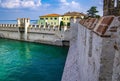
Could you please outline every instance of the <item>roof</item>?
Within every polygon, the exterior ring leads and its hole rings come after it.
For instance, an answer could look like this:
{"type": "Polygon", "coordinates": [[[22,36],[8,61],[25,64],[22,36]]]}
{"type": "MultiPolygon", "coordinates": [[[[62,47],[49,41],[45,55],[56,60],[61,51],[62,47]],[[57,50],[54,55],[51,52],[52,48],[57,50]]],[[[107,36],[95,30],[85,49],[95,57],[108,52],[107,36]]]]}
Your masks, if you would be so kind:
{"type": "Polygon", "coordinates": [[[83,13],[77,12],[68,12],[63,15],[64,16],[87,16],[83,13]]]}
{"type": "Polygon", "coordinates": [[[48,15],[39,16],[42,17],[57,17],[62,15],[59,14],[46,14],[48,15]]]}

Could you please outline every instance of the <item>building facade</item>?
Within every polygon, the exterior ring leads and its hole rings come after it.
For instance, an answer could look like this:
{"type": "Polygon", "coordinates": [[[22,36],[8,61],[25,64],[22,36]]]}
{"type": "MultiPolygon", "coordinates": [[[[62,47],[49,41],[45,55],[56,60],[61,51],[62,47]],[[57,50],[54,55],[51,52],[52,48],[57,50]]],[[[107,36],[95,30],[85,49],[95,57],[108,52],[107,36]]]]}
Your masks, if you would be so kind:
{"type": "Polygon", "coordinates": [[[78,12],[68,12],[63,15],[62,16],[62,21],[65,23],[63,24],[67,26],[70,22],[71,17],[72,18],[76,19],[77,18],[83,19],[85,16],[85,14],[78,12]]]}
{"type": "Polygon", "coordinates": [[[40,16],[40,20],[39,18],[38,23],[39,25],[48,26],[58,26],[59,25],[62,18],[59,14],[48,14],[46,15],[40,16]]]}
{"type": "Polygon", "coordinates": [[[104,1],[103,4],[104,2],[103,9],[103,14],[104,16],[111,15],[120,16],[120,0],[102,0],[104,1]]]}
{"type": "Polygon", "coordinates": [[[39,17],[38,24],[42,26],[60,26],[61,20],[64,24],[64,26],[66,26],[70,25],[70,19],[72,18],[76,19],[74,18],[79,18],[83,19],[85,16],[85,14],[77,12],[68,12],[63,15],[57,14],[50,14],[44,15],[39,17]]]}

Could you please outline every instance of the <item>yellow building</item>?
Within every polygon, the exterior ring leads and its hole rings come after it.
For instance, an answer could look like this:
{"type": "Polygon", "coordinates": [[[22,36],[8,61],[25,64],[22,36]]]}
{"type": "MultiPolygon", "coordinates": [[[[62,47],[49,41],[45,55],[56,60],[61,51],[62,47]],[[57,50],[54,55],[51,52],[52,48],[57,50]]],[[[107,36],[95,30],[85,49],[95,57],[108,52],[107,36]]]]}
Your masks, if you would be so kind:
{"type": "Polygon", "coordinates": [[[65,23],[63,24],[67,26],[70,22],[71,17],[75,18],[79,18],[78,17],[82,19],[85,17],[85,14],[77,12],[68,12],[63,15],[62,16],[62,21],[65,23]]]}
{"type": "Polygon", "coordinates": [[[82,13],[78,12],[68,12],[63,15],[57,14],[49,14],[41,16],[40,17],[38,21],[38,24],[42,26],[42,25],[45,26],[60,26],[61,20],[63,22],[64,26],[69,26],[70,25],[70,21],[71,17],[76,18],[78,17],[82,19],[83,18],[86,16],[82,13]]]}
{"type": "Polygon", "coordinates": [[[59,26],[60,24],[61,19],[62,19],[61,15],[57,14],[48,14],[46,15],[40,16],[40,18],[38,22],[40,25],[44,25],[45,27],[45,25],[54,26],[59,26]]]}

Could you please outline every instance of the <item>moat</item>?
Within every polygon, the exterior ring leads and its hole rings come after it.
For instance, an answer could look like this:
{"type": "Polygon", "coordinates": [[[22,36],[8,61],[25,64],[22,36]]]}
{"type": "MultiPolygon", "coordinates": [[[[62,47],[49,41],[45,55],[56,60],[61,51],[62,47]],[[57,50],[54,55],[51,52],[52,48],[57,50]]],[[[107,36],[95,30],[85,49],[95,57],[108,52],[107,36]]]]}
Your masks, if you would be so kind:
{"type": "Polygon", "coordinates": [[[62,47],[46,45],[34,43],[31,43],[18,41],[6,39],[0,39],[0,81],[61,81],[61,79],[65,62],[68,50],[68,47],[62,47]]]}

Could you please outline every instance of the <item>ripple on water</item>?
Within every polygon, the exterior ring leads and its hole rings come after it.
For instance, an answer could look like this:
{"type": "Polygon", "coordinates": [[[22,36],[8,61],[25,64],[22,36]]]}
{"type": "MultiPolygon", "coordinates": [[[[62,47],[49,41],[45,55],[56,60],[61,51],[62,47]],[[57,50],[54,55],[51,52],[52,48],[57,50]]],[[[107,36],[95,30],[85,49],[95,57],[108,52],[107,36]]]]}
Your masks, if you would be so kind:
{"type": "Polygon", "coordinates": [[[62,74],[68,49],[67,47],[61,47],[45,45],[32,43],[23,42],[11,40],[5,39],[0,39],[0,81],[60,81],[62,74]]]}

